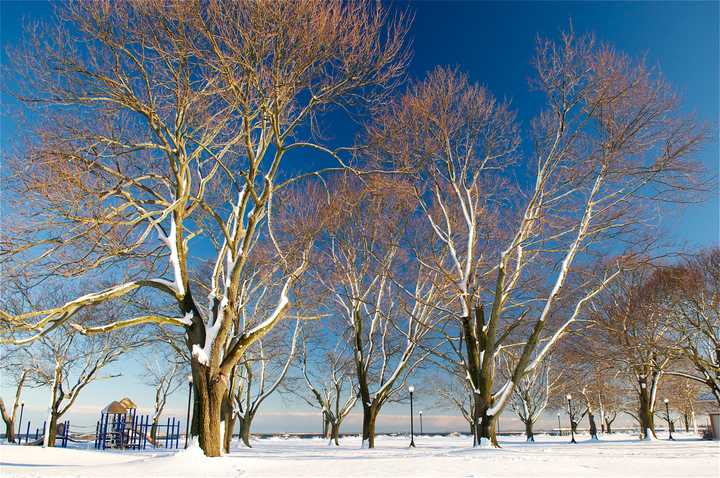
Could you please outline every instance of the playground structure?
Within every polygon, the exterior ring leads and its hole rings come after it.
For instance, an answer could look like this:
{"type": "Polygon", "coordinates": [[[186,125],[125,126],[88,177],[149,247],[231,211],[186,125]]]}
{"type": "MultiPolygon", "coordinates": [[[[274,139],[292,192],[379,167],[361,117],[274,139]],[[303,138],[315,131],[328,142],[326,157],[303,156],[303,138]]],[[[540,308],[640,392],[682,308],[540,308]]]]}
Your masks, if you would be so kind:
{"type": "Polygon", "coordinates": [[[104,408],[96,425],[94,448],[102,450],[107,449],[128,449],[145,450],[149,442],[154,449],[158,447],[169,448],[179,448],[180,430],[181,430],[180,421],[173,417],[168,417],[166,424],[158,423],[155,430],[155,437],[151,436],[152,422],[150,415],[138,415],[136,406],[130,399],[126,398],[122,400],[113,402],[104,408]]]}

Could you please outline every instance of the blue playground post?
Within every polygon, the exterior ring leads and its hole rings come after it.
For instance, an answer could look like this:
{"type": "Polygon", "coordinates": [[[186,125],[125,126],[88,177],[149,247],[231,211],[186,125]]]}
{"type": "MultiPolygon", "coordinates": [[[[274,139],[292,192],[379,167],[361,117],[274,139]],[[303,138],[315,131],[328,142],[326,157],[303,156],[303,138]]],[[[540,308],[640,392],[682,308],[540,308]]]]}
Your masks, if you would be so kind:
{"type": "Polygon", "coordinates": [[[147,441],[148,427],[150,416],[146,414],[145,419],[145,425],[143,433],[143,443],[142,448],[145,449],[146,447],[147,441]]]}
{"type": "Polygon", "coordinates": [[[170,440],[169,447],[171,448],[173,447],[175,428],[175,417],[172,417],[172,423],[170,431],[169,429],[170,435],[170,440]]]}
{"type": "Polygon", "coordinates": [[[102,449],[106,449],[107,447],[107,432],[109,421],[109,415],[105,413],[105,418],[104,425],[101,424],[102,444],[102,449]]]}
{"type": "Polygon", "coordinates": [[[69,434],[70,422],[66,419],[64,426],[62,442],[62,447],[66,449],[68,441],[69,434]]]}
{"type": "Polygon", "coordinates": [[[178,418],[177,425],[177,429],[175,435],[175,447],[176,449],[179,448],[179,443],[180,431],[181,427],[180,425],[180,421],[178,418]]]}
{"type": "Polygon", "coordinates": [[[170,427],[170,419],[168,416],[167,421],[165,439],[165,448],[168,448],[168,443],[170,427]]]}

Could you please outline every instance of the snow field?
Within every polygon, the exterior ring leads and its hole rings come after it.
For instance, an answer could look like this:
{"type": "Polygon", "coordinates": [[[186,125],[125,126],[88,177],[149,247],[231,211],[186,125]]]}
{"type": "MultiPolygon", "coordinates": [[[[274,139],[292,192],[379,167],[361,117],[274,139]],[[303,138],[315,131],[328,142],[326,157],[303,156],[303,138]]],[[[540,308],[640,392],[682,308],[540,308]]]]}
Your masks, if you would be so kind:
{"type": "Polygon", "coordinates": [[[720,473],[720,442],[701,441],[690,435],[680,433],[674,443],[663,439],[646,443],[629,434],[606,435],[600,442],[591,442],[588,435],[578,434],[578,445],[568,445],[568,437],[536,435],[536,443],[527,444],[521,436],[501,437],[502,449],[472,449],[469,436],[453,437],[429,436],[416,437],[417,449],[408,449],[408,436],[379,436],[375,450],[360,449],[360,437],[346,437],[341,442],[341,447],[328,446],[324,439],[276,438],[254,440],[252,449],[235,447],[232,453],[221,458],[206,458],[197,447],[175,453],[160,450],[115,452],[80,449],[43,448],[6,445],[0,447],[0,477],[76,477],[80,478],[181,477],[296,477],[339,478],[391,476],[395,478],[414,477],[456,477],[460,478],[499,477],[674,477],[719,477],[720,473]]]}

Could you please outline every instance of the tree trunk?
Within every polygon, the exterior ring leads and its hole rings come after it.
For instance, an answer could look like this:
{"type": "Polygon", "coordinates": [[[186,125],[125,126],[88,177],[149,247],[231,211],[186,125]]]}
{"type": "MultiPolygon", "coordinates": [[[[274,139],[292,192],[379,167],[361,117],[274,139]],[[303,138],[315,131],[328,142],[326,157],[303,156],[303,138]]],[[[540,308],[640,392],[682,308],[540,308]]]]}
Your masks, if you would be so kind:
{"type": "Polygon", "coordinates": [[[640,388],[639,401],[640,404],[638,417],[640,425],[640,429],[641,439],[648,440],[655,439],[656,437],[654,426],[654,418],[652,410],[650,393],[647,388],[640,388]]]}
{"type": "Polygon", "coordinates": [[[47,447],[53,447],[55,446],[57,431],[57,425],[59,418],[58,414],[53,410],[50,417],[50,422],[47,426],[49,427],[47,431],[48,435],[48,440],[47,447]]]}
{"type": "Polygon", "coordinates": [[[535,442],[534,438],[533,429],[533,422],[530,420],[528,420],[524,422],[525,426],[526,440],[528,442],[535,442]]]}
{"type": "Polygon", "coordinates": [[[153,416],[153,421],[151,427],[150,436],[154,444],[157,440],[157,433],[159,418],[159,416],[155,416],[154,418],[153,416]]]}
{"type": "Polygon", "coordinates": [[[365,405],[363,407],[363,427],[362,444],[363,448],[375,448],[375,428],[377,415],[379,411],[374,405],[369,406],[365,405]]]}
{"type": "Polygon", "coordinates": [[[221,377],[212,376],[207,367],[194,359],[191,363],[193,374],[193,382],[196,393],[195,414],[193,421],[194,432],[198,438],[199,445],[207,457],[219,457],[222,453],[222,428],[221,419],[223,412],[223,406],[227,407],[227,386],[221,377]]]}
{"type": "Polygon", "coordinates": [[[688,413],[684,413],[683,415],[685,431],[687,434],[689,431],[689,417],[688,413]]]}
{"type": "Polygon", "coordinates": [[[338,422],[334,422],[330,424],[331,432],[331,441],[334,442],[335,446],[339,446],[339,431],[340,425],[338,422]]]}
{"type": "Polygon", "coordinates": [[[331,439],[331,423],[328,417],[327,418],[327,414],[323,413],[323,438],[327,439],[331,439]]]}
{"type": "Polygon", "coordinates": [[[14,420],[12,419],[4,419],[5,424],[6,428],[6,439],[8,443],[15,443],[15,431],[14,420]]]}
{"type": "Polygon", "coordinates": [[[230,410],[225,413],[224,421],[225,429],[223,437],[223,447],[224,453],[230,453],[230,448],[232,440],[233,433],[235,428],[235,417],[231,410],[230,410]]]}
{"type": "Polygon", "coordinates": [[[605,433],[610,434],[612,433],[611,428],[611,426],[612,422],[606,419],[605,424],[605,433]]]}
{"type": "Polygon", "coordinates": [[[590,432],[591,440],[598,440],[597,428],[594,415],[592,411],[588,410],[589,432],[590,432]]]}
{"type": "Polygon", "coordinates": [[[246,447],[250,448],[252,447],[250,441],[250,435],[251,425],[253,417],[251,415],[247,415],[240,420],[240,437],[243,443],[246,447]]]}
{"type": "Polygon", "coordinates": [[[480,423],[479,430],[479,438],[478,445],[482,447],[487,446],[499,448],[496,435],[496,420],[494,415],[490,416],[485,413],[483,413],[480,423]]]}
{"type": "Polygon", "coordinates": [[[573,433],[577,433],[578,422],[574,420],[571,420],[571,429],[573,433]]]}

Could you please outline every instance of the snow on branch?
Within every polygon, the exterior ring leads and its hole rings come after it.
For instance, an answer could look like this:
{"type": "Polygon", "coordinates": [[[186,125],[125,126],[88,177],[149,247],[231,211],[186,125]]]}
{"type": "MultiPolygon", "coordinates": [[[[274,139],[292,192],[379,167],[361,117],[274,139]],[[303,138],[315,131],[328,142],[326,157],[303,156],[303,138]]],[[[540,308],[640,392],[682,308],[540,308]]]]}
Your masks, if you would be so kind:
{"type": "Polygon", "coordinates": [[[117,321],[106,325],[94,327],[84,327],[76,323],[72,323],[69,325],[79,332],[84,335],[92,335],[104,333],[127,327],[151,323],[165,325],[184,326],[188,326],[192,325],[192,313],[188,313],[183,318],[177,318],[154,315],[142,316],[122,321],[117,321]]]}

